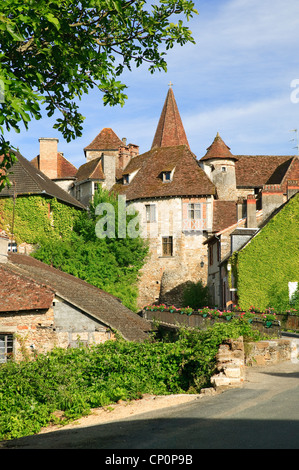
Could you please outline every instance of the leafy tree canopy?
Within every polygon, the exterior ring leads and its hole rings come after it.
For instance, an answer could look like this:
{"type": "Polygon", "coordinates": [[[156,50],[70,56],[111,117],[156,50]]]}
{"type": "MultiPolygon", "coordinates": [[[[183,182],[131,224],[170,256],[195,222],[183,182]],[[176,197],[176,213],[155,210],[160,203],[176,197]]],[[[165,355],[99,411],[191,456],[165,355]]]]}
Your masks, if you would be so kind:
{"type": "MultiPolygon", "coordinates": [[[[144,264],[148,253],[148,245],[144,239],[139,236],[134,238],[126,237],[119,237],[117,231],[114,238],[105,237],[99,239],[96,234],[96,224],[105,214],[98,216],[96,209],[99,204],[109,204],[113,207],[116,218],[116,227],[118,224],[119,200],[106,190],[99,188],[90,204],[88,211],[79,212],[74,222],[73,230],[66,236],[59,239],[47,236],[39,241],[39,249],[32,255],[36,258],[63,271],[73,275],[120,298],[127,307],[136,310],[138,293],[137,283],[140,270],[144,264]]],[[[137,214],[132,215],[125,213],[125,231],[130,222],[137,214]]]]}
{"type": "MultiPolygon", "coordinates": [[[[118,80],[124,69],[131,69],[132,64],[139,66],[143,63],[148,63],[150,72],[157,70],[166,70],[166,51],[176,44],[184,45],[188,42],[194,42],[190,31],[184,24],[182,18],[189,20],[196,12],[193,2],[188,0],[164,0],[149,2],[141,0],[82,0],[78,3],[71,0],[2,0],[0,8],[0,85],[4,91],[4,102],[0,104],[0,154],[6,155],[0,165],[8,170],[15,156],[10,150],[12,146],[4,139],[3,126],[8,130],[13,129],[20,133],[20,125],[24,123],[26,130],[31,119],[40,119],[43,105],[49,117],[58,109],[61,113],[54,126],[68,142],[82,134],[83,119],[76,101],[92,88],[97,87],[103,94],[104,104],[114,105],[119,104],[123,105],[127,97],[125,93],[126,86],[118,80]],[[180,15],[177,23],[172,22],[174,15],[180,15]]],[[[0,189],[9,182],[3,173],[0,177],[0,189]]]]}

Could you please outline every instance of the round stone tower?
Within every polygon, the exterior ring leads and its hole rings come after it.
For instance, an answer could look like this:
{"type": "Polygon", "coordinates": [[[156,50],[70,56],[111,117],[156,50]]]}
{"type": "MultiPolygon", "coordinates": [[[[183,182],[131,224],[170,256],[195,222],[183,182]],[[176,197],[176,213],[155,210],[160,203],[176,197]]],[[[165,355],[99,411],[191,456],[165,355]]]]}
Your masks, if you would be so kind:
{"type": "Polygon", "coordinates": [[[226,145],[218,133],[217,134],[211,146],[207,148],[207,154],[199,161],[202,167],[216,187],[218,199],[232,201],[237,200],[235,164],[237,158],[230,153],[230,148],[226,145]]]}

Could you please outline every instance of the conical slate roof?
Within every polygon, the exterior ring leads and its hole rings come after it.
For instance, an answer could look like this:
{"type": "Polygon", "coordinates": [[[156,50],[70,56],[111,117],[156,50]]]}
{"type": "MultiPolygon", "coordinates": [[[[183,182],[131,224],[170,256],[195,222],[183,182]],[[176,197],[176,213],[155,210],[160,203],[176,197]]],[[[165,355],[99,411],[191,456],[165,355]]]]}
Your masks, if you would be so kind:
{"type": "Polygon", "coordinates": [[[173,146],[186,145],[189,149],[189,145],[180,115],[176,102],[172,88],[169,88],[159,121],[151,148],[169,147],[173,146]]]}
{"type": "Polygon", "coordinates": [[[218,132],[213,142],[210,147],[207,148],[207,152],[206,155],[200,160],[203,161],[213,159],[227,159],[238,160],[230,151],[230,149],[224,142],[220,136],[218,132]]]}

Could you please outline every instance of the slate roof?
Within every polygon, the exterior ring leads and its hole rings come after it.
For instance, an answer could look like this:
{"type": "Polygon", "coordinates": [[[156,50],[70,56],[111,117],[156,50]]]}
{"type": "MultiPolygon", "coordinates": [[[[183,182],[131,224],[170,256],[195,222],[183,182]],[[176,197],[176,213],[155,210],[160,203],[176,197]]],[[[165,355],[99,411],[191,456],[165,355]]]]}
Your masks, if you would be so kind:
{"type": "Polygon", "coordinates": [[[127,201],[134,200],[161,197],[193,196],[210,195],[215,194],[215,187],[206,174],[198,164],[194,155],[186,145],[179,145],[181,146],[169,147],[155,148],[147,152],[132,159],[123,172],[123,174],[131,174],[137,171],[131,183],[125,185],[118,183],[113,186],[112,190],[117,193],[126,195],[127,201]],[[174,168],[173,178],[171,182],[163,182],[162,172],[174,168]]]}
{"type": "MultiPolygon", "coordinates": [[[[77,168],[64,157],[64,155],[59,152],[57,154],[57,178],[54,179],[75,179],[76,174],[77,172],[77,168]]],[[[29,162],[36,168],[39,169],[39,160],[40,156],[38,154],[34,159],[29,162]]]]}
{"type": "Polygon", "coordinates": [[[49,309],[52,305],[54,297],[54,291],[48,287],[40,284],[31,279],[19,274],[16,274],[12,268],[6,263],[0,266],[0,296],[1,300],[0,305],[0,312],[23,311],[42,309],[49,309]]]}
{"type": "Polygon", "coordinates": [[[78,182],[83,181],[89,179],[100,180],[104,180],[105,176],[103,170],[101,161],[101,157],[92,160],[80,166],[76,174],[76,179],[78,182]]]}
{"type": "Polygon", "coordinates": [[[189,145],[179,112],[172,88],[170,88],[167,94],[162,111],[158,124],[151,148],[175,146],[181,145],[185,145],[189,148],[189,145]]]}
{"type": "Polygon", "coordinates": [[[29,256],[20,254],[10,253],[8,256],[8,263],[3,266],[7,266],[16,273],[27,277],[38,283],[45,285],[58,296],[111,328],[119,332],[122,337],[129,341],[143,341],[148,337],[147,333],[151,330],[151,324],[144,319],[124,306],[118,298],[102,290],[95,287],[80,279],[45,264],[29,256]]]}
{"type": "MultiPolygon", "coordinates": [[[[9,178],[11,183],[15,180],[15,185],[16,195],[30,195],[35,194],[49,196],[55,198],[60,201],[85,210],[85,206],[60,187],[32,164],[18,152],[15,152],[18,161],[13,164],[9,171],[9,178]]],[[[14,190],[14,186],[13,184],[9,187],[5,187],[0,193],[0,197],[4,197],[13,196],[14,190]]]]}
{"type": "Polygon", "coordinates": [[[89,145],[84,148],[84,150],[110,150],[115,149],[115,150],[119,149],[119,147],[124,145],[124,144],[115,133],[111,128],[105,128],[101,130],[101,131],[89,145]]]}

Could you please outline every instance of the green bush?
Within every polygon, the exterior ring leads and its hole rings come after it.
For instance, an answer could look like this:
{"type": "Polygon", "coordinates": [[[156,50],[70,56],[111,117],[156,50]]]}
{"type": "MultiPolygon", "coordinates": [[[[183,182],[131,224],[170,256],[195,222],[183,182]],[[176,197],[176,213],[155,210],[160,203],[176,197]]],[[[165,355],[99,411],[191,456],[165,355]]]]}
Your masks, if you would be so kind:
{"type": "Polygon", "coordinates": [[[198,309],[209,305],[209,293],[208,286],[203,285],[202,281],[198,281],[197,283],[191,282],[186,287],[183,294],[183,307],[190,307],[194,309],[198,309]]]}
{"type": "Polygon", "coordinates": [[[0,366],[0,439],[11,439],[37,433],[45,426],[58,421],[55,411],[63,411],[63,423],[89,413],[91,408],[104,406],[122,399],[129,400],[140,398],[144,393],[163,395],[177,393],[199,392],[201,388],[208,385],[215,368],[215,357],[219,347],[224,339],[242,336],[253,339],[258,339],[258,333],[253,331],[247,322],[235,320],[228,323],[215,325],[206,331],[192,330],[182,330],[176,342],[154,342],[134,343],[121,340],[111,341],[88,348],[55,349],[51,353],[38,355],[33,362],[9,363],[0,366]]]}

